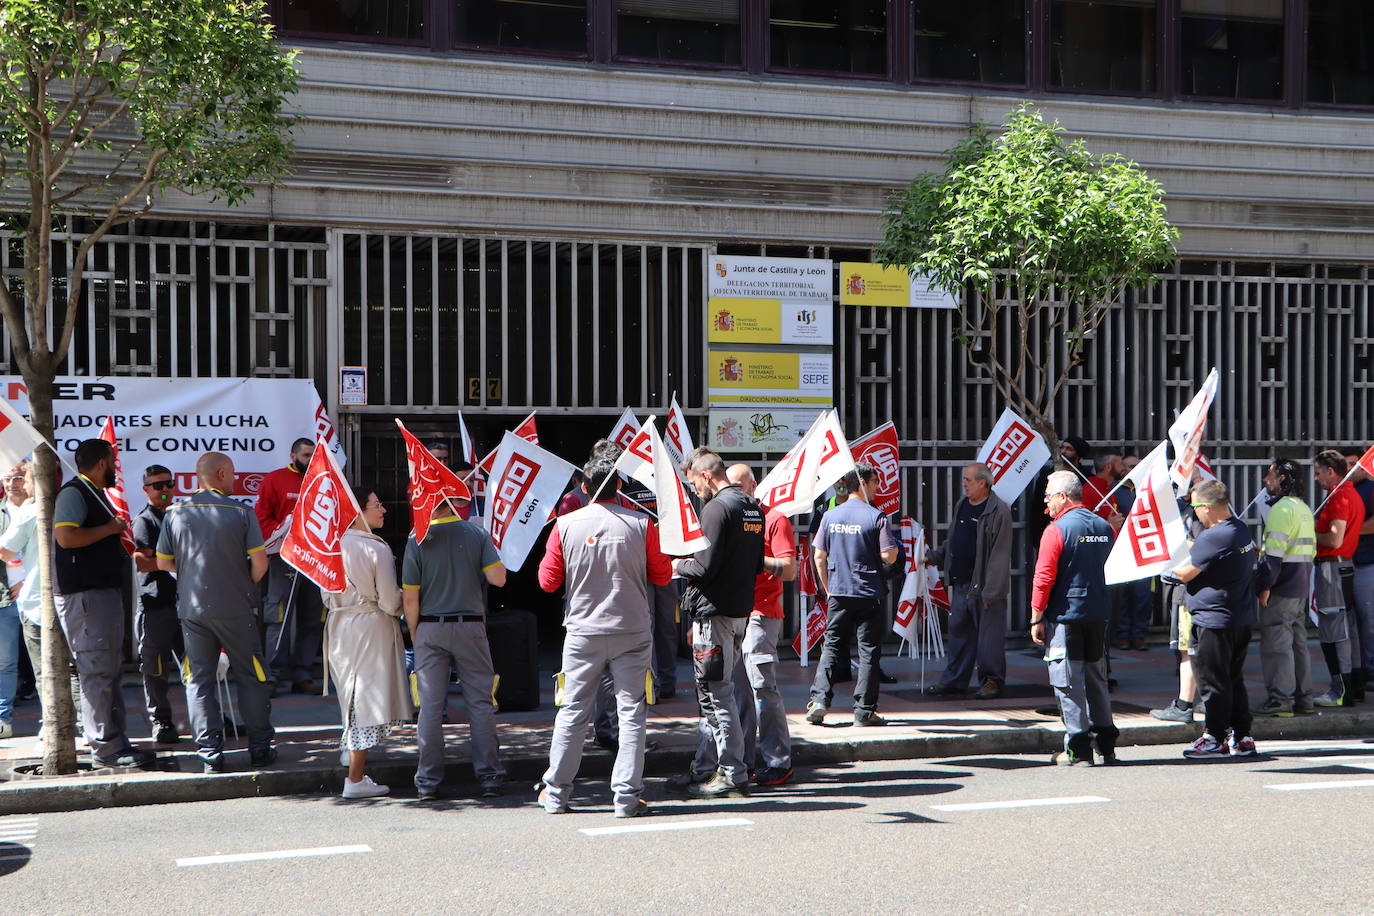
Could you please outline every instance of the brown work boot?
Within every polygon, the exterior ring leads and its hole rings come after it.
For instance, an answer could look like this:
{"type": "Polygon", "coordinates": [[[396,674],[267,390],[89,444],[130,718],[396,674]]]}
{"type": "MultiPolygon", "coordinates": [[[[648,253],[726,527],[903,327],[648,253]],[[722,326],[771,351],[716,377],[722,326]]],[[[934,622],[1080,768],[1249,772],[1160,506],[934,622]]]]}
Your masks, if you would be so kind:
{"type": "Polygon", "coordinates": [[[1001,683],[990,677],[985,679],[982,685],[974,695],[974,699],[985,700],[996,699],[1002,697],[1003,693],[1003,688],[1001,683]]]}

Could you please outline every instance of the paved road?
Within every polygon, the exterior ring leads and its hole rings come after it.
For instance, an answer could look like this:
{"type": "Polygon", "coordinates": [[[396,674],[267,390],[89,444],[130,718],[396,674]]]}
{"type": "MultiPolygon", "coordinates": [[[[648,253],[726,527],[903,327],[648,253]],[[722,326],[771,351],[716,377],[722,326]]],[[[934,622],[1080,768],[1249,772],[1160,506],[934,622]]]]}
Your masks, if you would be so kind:
{"type": "Polygon", "coordinates": [[[1268,743],[1259,758],[1201,763],[1183,761],[1180,747],[1124,748],[1125,767],[1068,769],[1049,766],[1043,757],[992,757],[871,763],[804,770],[794,785],[712,803],[668,800],[661,780],[651,780],[654,815],[630,822],[612,819],[604,782],[583,785],[581,810],[561,817],[542,813],[522,785],[494,804],[479,802],[470,787],[455,786],[453,798],[425,805],[410,798],[348,803],[321,797],[269,798],[0,818],[0,912],[52,913],[129,910],[152,913],[654,912],[658,913],[933,912],[1367,912],[1374,910],[1374,740],[1268,743]],[[195,862],[199,858],[297,850],[323,854],[266,860],[195,862]],[[637,830],[596,835],[600,828],[637,830]]]}

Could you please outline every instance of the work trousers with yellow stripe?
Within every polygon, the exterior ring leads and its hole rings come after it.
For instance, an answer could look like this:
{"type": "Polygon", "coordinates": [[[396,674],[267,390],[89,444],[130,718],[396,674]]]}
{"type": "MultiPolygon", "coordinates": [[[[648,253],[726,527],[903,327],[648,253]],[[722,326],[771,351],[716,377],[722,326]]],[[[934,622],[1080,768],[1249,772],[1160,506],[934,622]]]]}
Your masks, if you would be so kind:
{"type": "Polygon", "coordinates": [[[174,658],[176,640],[180,628],[175,605],[160,607],[144,607],[141,602],[135,611],[134,622],[147,714],[150,726],[155,730],[160,726],[173,726],[172,708],[168,696],[170,675],[179,676],[174,658]]]}
{"type": "Polygon", "coordinates": [[[414,639],[414,668],[419,704],[417,732],[419,762],[414,781],[418,789],[437,789],[445,775],[445,742],[443,727],[451,671],[457,670],[469,723],[470,755],[476,777],[484,785],[501,782],[506,772],[500,758],[496,729],[494,697],[496,682],[485,623],[478,621],[422,621],[417,628],[414,639]]]}
{"type": "Polygon", "coordinates": [[[228,678],[237,686],[238,708],[251,751],[260,752],[270,747],[274,732],[270,720],[270,696],[266,673],[259,654],[262,644],[256,608],[245,608],[243,613],[227,616],[182,618],[182,628],[185,647],[186,691],[192,729],[201,759],[218,762],[223,751],[224,718],[217,691],[216,678],[221,648],[229,661],[228,678]]]}

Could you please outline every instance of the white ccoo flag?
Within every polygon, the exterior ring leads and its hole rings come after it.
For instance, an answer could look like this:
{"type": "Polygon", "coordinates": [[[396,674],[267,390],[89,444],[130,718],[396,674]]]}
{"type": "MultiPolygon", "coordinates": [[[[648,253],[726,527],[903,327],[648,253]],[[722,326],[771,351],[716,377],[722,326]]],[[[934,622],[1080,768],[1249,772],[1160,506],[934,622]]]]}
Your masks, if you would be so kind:
{"type": "Polygon", "coordinates": [[[1011,506],[1034,479],[1050,456],[1050,450],[1043,437],[1034,430],[1031,424],[1008,407],[1000,417],[990,436],[978,454],[977,460],[987,466],[993,475],[993,490],[1003,502],[1011,506]]]}
{"type": "Polygon", "coordinates": [[[631,409],[627,407],[621,417],[617,422],[608,438],[609,441],[623,450],[633,440],[641,425],[631,409]]]}
{"type": "Polygon", "coordinates": [[[508,570],[519,570],[545,524],[552,515],[576,468],[564,460],[511,432],[506,432],[493,458],[489,480],[487,510],[483,522],[508,570]]]}
{"type": "Polygon", "coordinates": [[[676,466],[672,462],[666,443],[660,438],[654,423],[655,418],[650,416],[616,461],[616,469],[654,491],[658,510],[660,549],[669,556],[684,556],[706,548],[709,544],[676,466]]]}
{"type": "Polygon", "coordinates": [[[695,448],[681,409],[673,394],[665,425],[664,442],[674,467],[680,467],[684,459],[695,448]]]}
{"type": "Polygon", "coordinates": [[[756,499],[765,506],[788,516],[810,511],[817,495],[823,492],[856,466],[839,423],[837,411],[828,410],[822,412],[803,436],[763,480],[756,489],[756,499]]]}
{"type": "Polygon", "coordinates": [[[1175,484],[1183,491],[1189,489],[1192,471],[1201,453],[1201,442],[1209,411],[1218,389],[1219,373],[1215,366],[1209,373],[1202,386],[1168,430],[1168,436],[1174,447],[1175,458],[1169,472],[1175,484]]]}
{"type": "Polygon", "coordinates": [[[1105,566],[1105,582],[1110,585],[1151,577],[1175,568],[1186,556],[1186,530],[1172,489],[1167,459],[1167,443],[1161,442],[1132,472],[1131,476],[1136,485],[1136,499],[1111,550],[1105,566]]]}

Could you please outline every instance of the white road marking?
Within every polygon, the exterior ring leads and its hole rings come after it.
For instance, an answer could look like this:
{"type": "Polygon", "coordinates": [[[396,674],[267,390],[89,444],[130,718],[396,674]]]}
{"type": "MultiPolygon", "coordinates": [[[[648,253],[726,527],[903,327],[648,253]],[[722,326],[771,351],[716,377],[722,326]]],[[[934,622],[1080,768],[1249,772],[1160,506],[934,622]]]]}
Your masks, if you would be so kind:
{"type": "Polygon", "coordinates": [[[932,806],[934,810],[950,812],[1052,806],[1111,802],[1108,798],[1097,796],[1067,797],[1030,799],[993,802],[967,803],[932,806]]]}
{"type": "Polygon", "coordinates": [[[179,867],[187,867],[303,857],[314,857],[372,852],[372,847],[365,845],[342,846],[311,848],[197,857],[175,859],[175,864],[179,867]]]}
{"type": "Polygon", "coordinates": [[[740,826],[750,826],[754,822],[743,818],[725,818],[718,819],[655,823],[645,823],[621,826],[590,828],[583,828],[578,831],[587,836],[598,836],[633,833],[740,826]]]}
{"type": "Polygon", "coordinates": [[[1279,784],[1267,785],[1265,788],[1281,791],[1298,791],[1349,788],[1374,787],[1374,779],[1359,779],[1357,780],[1340,780],[1300,783],[1279,784]]]}

